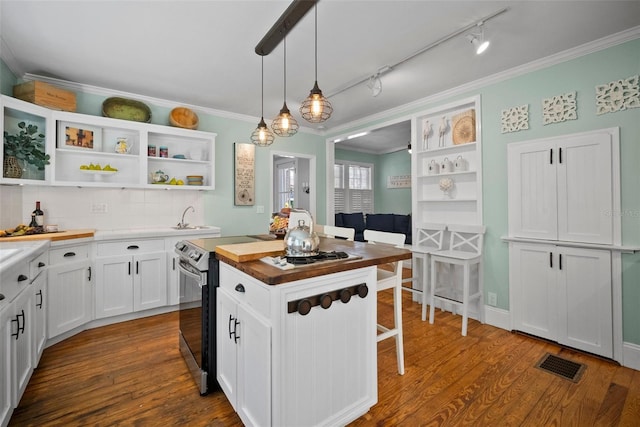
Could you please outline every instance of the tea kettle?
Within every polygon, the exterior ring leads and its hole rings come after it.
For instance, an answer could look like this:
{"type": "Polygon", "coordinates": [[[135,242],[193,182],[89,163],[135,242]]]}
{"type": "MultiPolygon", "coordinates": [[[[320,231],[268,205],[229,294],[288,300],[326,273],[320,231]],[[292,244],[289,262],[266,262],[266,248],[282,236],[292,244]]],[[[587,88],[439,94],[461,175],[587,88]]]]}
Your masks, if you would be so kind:
{"type": "Polygon", "coordinates": [[[169,178],[167,174],[166,174],[161,170],[159,170],[151,174],[151,181],[154,183],[162,183],[168,181],[169,178]]]}
{"type": "Polygon", "coordinates": [[[295,219],[296,213],[305,213],[309,220],[309,226],[304,219],[299,219],[297,225],[287,231],[284,240],[286,246],[287,256],[298,257],[317,255],[320,241],[319,237],[313,230],[313,221],[311,216],[308,211],[296,209],[291,211],[290,216],[290,220],[295,219]]]}

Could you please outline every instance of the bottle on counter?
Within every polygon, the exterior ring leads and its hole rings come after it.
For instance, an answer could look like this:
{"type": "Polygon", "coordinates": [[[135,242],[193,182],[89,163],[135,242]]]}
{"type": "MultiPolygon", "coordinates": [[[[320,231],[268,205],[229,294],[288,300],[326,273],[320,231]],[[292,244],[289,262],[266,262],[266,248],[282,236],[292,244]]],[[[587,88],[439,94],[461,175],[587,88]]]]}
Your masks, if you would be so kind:
{"type": "Polygon", "coordinates": [[[36,201],[36,208],[32,213],[32,219],[35,219],[36,226],[43,227],[44,223],[44,212],[41,210],[40,201],[36,201]]]}
{"type": "Polygon", "coordinates": [[[29,227],[37,227],[38,225],[36,221],[36,217],[35,213],[32,213],[31,216],[31,221],[29,225],[29,227]]]}

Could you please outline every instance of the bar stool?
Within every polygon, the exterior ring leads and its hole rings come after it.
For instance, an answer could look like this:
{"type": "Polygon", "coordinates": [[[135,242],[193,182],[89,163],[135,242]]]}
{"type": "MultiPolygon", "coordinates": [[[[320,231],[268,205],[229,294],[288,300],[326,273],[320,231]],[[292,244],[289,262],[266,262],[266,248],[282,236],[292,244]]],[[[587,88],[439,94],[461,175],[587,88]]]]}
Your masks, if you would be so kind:
{"type": "Polygon", "coordinates": [[[421,290],[406,288],[402,289],[421,294],[422,312],[422,321],[426,321],[426,309],[429,296],[430,283],[429,276],[430,254],[434,252],[442,250],[444,235],[446,228],[446,224],[434,223],[425,223],[417,225],[415,236],[415,241],[409,249],[412,251],[412,269],[417,270],[415,266],[420,263],[422,268],[418,272],[418,277],[410,280],[417,280],[421,286],[421,290]]]}
{"type": "Polygon", "coordinates": [[[478,315],[480,322],[484,324],[483,289],[483,259],[482,255],[483,239],[486,227],[474,225],[448,225],[447,229],[451,232],[449,249],[431,253],[431,277],[430,300],[430,313],[429,320],[430,324],[434,324],[435,306],[436,299],[440,302],[442,308],[444,303],[451,303],[454,307],[454,315],[456,306],[462,306],[462,336],[466,336],[470,301],[478,300],[478,315]],[[438,283],[437,263],[449,265],[449,283],[438,283]],[[470,284],[470,273],[472,265],[477,265],[478,275],[477,289],[471,291],[470,284]],[[459,289],[459,284],[455,283],[454,268],[457,264],[463,267],[462,290],[459,289]]]}
{"type": "Polygon", "coordinates": [[[323,228],[323,233],[329,237],[338,237],[343,238],[350,241],[354,241],[355,229],[351,228],[331,226],[326,224],[323,228]]]}
{"type": "MultiPolygon", "coordinates": [[[[398,371],[400,375],[404,374],[403,330],[402,327],[402,261],[397,261],[392,263],[393,267],[393,271],[389,271],[381,268],[377,268],[377,292],[393,288],[394,308],[394,326],[389,328],[378,323],[377,328],[381,333],[377,335],[377,343],[388,338],[395,337],[396,344],[398,371]]],[[[393,245],[400,248],[404,248],[404,243],[406,238],[405,234],[384,232],[364,229],[364,239],[369,243],[373,244],[380,243],[393,245]]]]}

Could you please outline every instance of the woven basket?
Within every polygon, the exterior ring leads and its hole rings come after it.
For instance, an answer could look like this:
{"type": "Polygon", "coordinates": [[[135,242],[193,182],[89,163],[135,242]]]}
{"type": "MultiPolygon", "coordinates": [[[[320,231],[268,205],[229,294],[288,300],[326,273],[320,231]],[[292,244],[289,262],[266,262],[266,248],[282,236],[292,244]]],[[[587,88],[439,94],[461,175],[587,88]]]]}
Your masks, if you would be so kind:
{"type": "Polygon", "coordinates": [[[185,107],[177,107],[172,110],[169,116],[169,120],[171,125],[178,127],[189,129],[197,129],[199,122],[197,114],[191,110],[185,107]]]}

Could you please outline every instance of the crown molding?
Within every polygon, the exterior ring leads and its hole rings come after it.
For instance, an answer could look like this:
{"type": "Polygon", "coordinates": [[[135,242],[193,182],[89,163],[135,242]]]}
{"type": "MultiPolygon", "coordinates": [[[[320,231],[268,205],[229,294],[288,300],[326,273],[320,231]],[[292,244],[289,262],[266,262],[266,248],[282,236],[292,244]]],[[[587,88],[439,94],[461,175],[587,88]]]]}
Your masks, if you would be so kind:
{"type": "MultiPolygon", "coordinates": [[[[481,89],[481,88],[559,64],[634,40],[640,38],[640,25],[627,30],[611,35],[602,38],[519,66],[446,90],[430,96],[353,121],[329,130],[325,133],[330,139],[348,131],[353,130],[377,120],[382,120],[391,116],[410,113],[426,104],[436,103],[457,96],[481,89]]],[[[378,128],[382,126],[374,126],[378,128]]]]}

